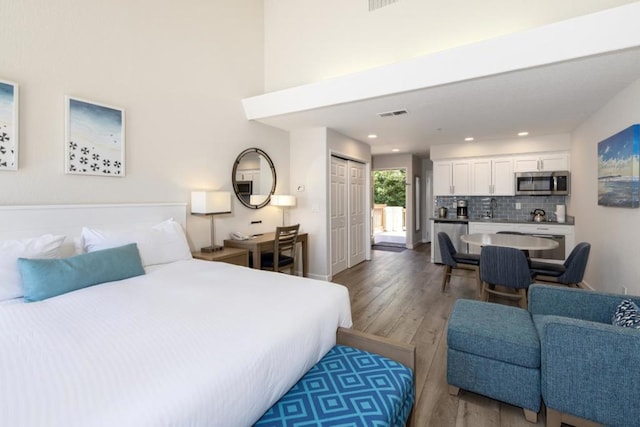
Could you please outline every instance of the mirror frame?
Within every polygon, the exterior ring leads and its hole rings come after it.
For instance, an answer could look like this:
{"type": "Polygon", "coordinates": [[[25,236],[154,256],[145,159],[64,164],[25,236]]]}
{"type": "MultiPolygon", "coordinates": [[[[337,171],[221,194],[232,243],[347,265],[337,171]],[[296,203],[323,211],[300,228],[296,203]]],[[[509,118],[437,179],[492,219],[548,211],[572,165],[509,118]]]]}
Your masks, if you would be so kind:
{"type": "Polygon", "coordinates": [[[258,148],[248,148],[240,153],[235,160],[232,171],[232,180],[234,192],[239,201],[246,207],[253,209],[259,209],[269,204],[272,195],[274,194],[276,186],[276,171],[273,163],[270,157],[262,150],[258,148]],[[249,153],[255,153],[264,157],[270,167],[273,180],[270,191],[266,199],[260,205],[253,205],[249,203],[241,197],[237,183],[236,176],[238,167],[244,155],[249,153]]]}

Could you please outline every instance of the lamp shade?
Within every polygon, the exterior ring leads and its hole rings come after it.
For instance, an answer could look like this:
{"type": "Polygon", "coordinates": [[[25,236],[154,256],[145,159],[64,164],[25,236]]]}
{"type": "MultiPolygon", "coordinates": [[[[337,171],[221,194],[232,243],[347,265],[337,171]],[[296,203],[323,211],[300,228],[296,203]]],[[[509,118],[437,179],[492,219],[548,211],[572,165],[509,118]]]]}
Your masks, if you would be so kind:
{"type": "Polygon", "coordinates": [[[191,213],[202,214],[210,214],[231,213],[231,192],[203,191],[193,191],[191,194],[191,213]]]}
{"type": "Polygon", "coordinates": [[[296,206],[296,197],[292,195],[272,195],[270,204],[276,206],[285,207],[289,207],[296,206]]]}
{"type": "Polygon", "coordinates": [[[250,202],[248,202],[252,205],[260,205],[265,202],[266,198],[267,200],[268,195],[265,195],[259,194],[257,195],[250,195],[250,202]]]}

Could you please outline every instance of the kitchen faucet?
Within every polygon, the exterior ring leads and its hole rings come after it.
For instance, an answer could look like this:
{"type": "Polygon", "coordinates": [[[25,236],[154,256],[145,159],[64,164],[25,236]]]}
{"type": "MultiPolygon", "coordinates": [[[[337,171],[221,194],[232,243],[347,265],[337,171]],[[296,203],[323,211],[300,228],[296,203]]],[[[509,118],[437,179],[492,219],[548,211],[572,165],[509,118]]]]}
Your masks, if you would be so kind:
{"type": "Polygon", "coordinates": [[[489,215],[491,219],[492,218],[494,217],[494,209],[497,208],[497,202],[495,198],[491,198],[490,203],[490,211],[489,215]]]}

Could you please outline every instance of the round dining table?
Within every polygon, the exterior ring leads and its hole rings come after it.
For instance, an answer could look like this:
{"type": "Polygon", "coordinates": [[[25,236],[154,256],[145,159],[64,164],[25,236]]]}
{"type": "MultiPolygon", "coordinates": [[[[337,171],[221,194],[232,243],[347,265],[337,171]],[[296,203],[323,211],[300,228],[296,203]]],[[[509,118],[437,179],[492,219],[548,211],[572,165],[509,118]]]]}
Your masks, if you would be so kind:
{"type": "Polygon", "coordinates": [[[507,234],[473,233],[475,234],[465,234],[460,237],[463,242],[473,246],[498,246],[516,248],[516,249],[533,251],[538,250],[548,250],[558,248],[559,242],[549,239],[525,235],[507,234]]]}

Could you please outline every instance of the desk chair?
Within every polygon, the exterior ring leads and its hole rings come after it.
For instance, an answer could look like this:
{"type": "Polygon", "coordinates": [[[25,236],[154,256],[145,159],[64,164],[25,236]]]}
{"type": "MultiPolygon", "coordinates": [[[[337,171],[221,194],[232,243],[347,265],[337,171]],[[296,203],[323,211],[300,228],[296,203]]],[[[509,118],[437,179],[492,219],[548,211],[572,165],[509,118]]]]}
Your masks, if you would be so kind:
{"type": "Polygon", "coordinates": [[[444,232],[439,232],[437,237],[442,260],[442,261],[445,266],[445,270],[441,287],[441,291],[444,292],[447,284],[449,283],[451,278],[453,269],[465,269],[475,271],[476,281],[479,294],[481,291],[481,283],[479,271],[480,256],[476,254],[457,253],[455,248],[448,235],[444,232]]]}
{"type": "Polygon", "coordinates": [[[488,302],[490,294],[503,296],[507,298],[519,300],[519,304],[521,308],[527,309],[527,289],[532,283],[532,277],[526,255],[520,250],[514,248],[493,246],[483,246],[480,256],[480,275],[482,282],[482,288],[481,299],[488,302]],[[498,290],[493,286],[500,286],[515,292],[507,292],[498,290]]]}
{"type": "Polygon", "coordinates": [[[299,231],[299,224],[290,226],[277,227],[275,235],[273,253],[265,253],[261,254],[261,269],[281,272],[285,270],[289,270],[290,274],[294,274],[297,236],[299,231]]]}
{"type": "Polygon", "coordinates": [[[532,274],[536,282],[558,283],[569,286],[573,285],[577,286],[582,282],[586,268],[590,251],[590,244],[585,242],[578,243],[563,264],[558,264],[539,261],[532,261],[530,266],[532,274]]]}

